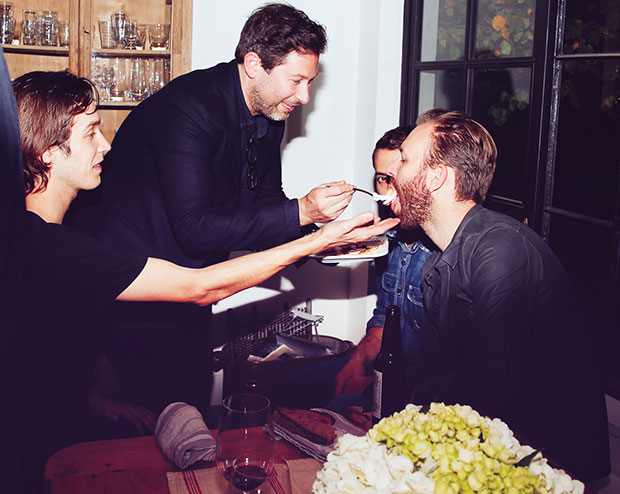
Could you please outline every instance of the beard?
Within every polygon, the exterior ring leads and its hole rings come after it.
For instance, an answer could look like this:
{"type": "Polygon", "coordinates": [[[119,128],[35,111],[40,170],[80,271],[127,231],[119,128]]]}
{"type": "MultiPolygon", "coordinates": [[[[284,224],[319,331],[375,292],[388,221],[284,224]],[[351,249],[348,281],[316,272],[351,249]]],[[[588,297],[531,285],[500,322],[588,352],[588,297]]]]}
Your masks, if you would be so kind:
{"type": "Polygon", "coordinates": [[[396,187],[401,207],[400,216],[400,227],[406,229],[412,229],[420,226],[429,220],[431,216],[432,196],[426,184],[426,178],[427,172],[425,171],[417,174],[410,182],[402,184],[396,184],[396,187]]]}
{"type": "Polygon", "coordinates": [[[270,120],[279,121],[287,120],[288,113],[282,113],[278,108],[279,101],[274,104],[269,102],[266,96],[265,83],[260,83],[252,89],[250,95],[250,101],[252,106],[251,110],[253,114],[261,114],[270,120]]]}

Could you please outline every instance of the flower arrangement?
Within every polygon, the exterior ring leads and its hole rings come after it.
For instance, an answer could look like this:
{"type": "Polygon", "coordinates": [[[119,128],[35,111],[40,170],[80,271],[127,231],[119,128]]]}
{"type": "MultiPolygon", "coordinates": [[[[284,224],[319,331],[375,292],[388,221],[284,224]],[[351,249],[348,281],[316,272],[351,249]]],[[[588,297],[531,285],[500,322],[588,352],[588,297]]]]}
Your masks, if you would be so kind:
{"type": "Polygon", "coordinates": [[[454,405],[450,406],[434,402],[426,412],[418,406],[408,405],[404,410],[382,420],[363,437],[347,434],[339,438],[335,448],[328,456],[313,485],[313,494],[356,493],[370,494],[382,493],[446,494],[495,493],[518,494],[582,494],[585,486],[561,470],[553,469],[541,454],[530,447],[520,445],[506,424],[499,420],[481,416],[469,406],[454,405]]]}

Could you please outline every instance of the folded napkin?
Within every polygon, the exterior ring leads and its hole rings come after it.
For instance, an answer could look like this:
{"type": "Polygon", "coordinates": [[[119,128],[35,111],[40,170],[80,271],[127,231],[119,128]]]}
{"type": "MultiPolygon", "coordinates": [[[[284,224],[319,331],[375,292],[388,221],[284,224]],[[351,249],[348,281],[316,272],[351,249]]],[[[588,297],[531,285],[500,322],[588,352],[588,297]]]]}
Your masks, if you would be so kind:
{"type": "Polygon", "coordinates": [[[199,460],[212,461],[215,456],[215,441],[205,423],[201,414],[195,407],[183,402],[176,402],[167,406],[160,415],[155,426],[155,434],[157,442],[164,455],[181,469],[185,469],[199,460]]]}

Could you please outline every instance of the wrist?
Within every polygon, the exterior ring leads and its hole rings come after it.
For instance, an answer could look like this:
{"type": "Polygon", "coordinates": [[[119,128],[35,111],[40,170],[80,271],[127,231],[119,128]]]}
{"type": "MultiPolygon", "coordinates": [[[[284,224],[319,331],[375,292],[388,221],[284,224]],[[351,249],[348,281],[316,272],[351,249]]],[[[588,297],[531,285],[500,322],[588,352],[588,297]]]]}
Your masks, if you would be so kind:
{"type": "Polygon", "coordinates": [[[304,197],[298,199],[299,221],[301,227],[305,226],[311,223],[306,212],[307,210],[307,199],[304,195],[304,197]]]}

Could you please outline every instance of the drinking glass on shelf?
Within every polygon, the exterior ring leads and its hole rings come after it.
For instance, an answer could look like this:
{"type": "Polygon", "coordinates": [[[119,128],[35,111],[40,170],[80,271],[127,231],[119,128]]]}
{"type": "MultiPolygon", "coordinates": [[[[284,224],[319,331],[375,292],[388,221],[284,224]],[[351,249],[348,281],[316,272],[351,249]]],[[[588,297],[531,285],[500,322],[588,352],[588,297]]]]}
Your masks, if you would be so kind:
{"type": "Polygon", "coordinates": [[[37,15],[35,11],[31,10],[24,10],[22,20],[22,45],[36,45],[37,41],[38,32],[37,15]]]}
{"type": "Polygon", "coordinates": [[[149,31],[150,45],[151,49],[160,50],[164,50],[168,48],[169,33],[170,29],[170,24],[151,24],[149,27],[149,31]]]}
{"type": "Polygon", "coordinates": [[[58,26],[57,13],[56,11],[46,10],[41,13],[38,23],[39,25],[39,44],[43,46],[58,46],[58,26]]]}
{"type": "Polygon", "coordinates": [[[148,32],[147,24],[143,24],[137,23],[137,34],[138,36],[137,49],[144,49],[146,44],[147,30],[148,32]]]}
{"type": "Polygon", "coordinates": [[[112,33],[114,42],[116,48],[123,48],[123,42],[125,37],[126,31],[127,17],[124,11],[119,11],[111,15],[110,19],[112,27],[112,33]]]}
{"type": "Polygon", "coordinates": [[[128,49],[136,49],[139,43],[139,38],[138,25],[136,21],[131,20],[127,20],[125,27],[125,34],[122,40],[123,48],[128,49]]]}
{"type": "Polygon", "coordinates": [[[115,48],[115,44],[112,27],[112,22],[109,20],[98,20],[99,28],[101,48],[104,49],[110,49],[115,48]]]}
{"type": "Polygon", "coordinates": [[[111,92],[112,88],[116,86],[117,82],[116,79],[116,75],[113,67],[109,66],[103,66],[101,73],[101,85],[104,89],[104,93],[103,98],[104,101],[112,101],[111,92]]]}
{"type": "Polygon", "coordinates": [[[169,74],[167,66],[164,59],[158,58],[153,60],[152,64],[153,64],[151,79],[151,93],[155,92],[162,88],[169,80],[169,74]]]}
{"type": "Polygon", "coordinates": [[[271,408],[271,404],[268,398],[259,394],[242,393],[229,396],[223,402],[223,411],[220,419],[218,433],[216,440],[216,452],[215,456],[217,467],[227,480],[232,483],[241,484],[242,488],[256,488],[266,480],[275,458],[275,448],[271,408]],[[237,474],[233,476],[236,464],[237,474]]]}
{"type": "Polygon", "coordinates": [[[147,60],[140,58],[135,58],[131,60],[129,94],[132,101],[141,101],[149,95],[149,86],[147,72],[147,60]]]}
{"type": "Polygon", "coordinates": [[[16,23],[13,12],[12,6],[9,2],[0,1],[0,42],[4,44],[10,44],[12,43],[15,31],[15,23],[16,23]]]}
{"type": "Polygon", "coordinates": [[[66,21],[59,21],[58,24],[58,34],[59,46],[63,47],[67,47],[69,44],[69,23],[66,21]]]}

